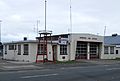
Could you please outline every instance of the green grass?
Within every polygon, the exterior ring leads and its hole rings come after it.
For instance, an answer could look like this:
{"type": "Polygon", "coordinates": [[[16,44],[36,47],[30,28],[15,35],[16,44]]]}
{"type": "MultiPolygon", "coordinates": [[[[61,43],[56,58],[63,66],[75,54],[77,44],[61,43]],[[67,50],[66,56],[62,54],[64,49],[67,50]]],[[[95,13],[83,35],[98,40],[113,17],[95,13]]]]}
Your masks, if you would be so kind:
{"type": "Polygon", "coordinates": [[[120,62],[120,58],[116,58],[115,60],[119,60],[120,62]]]}
{"type": "Polygon", "coordinates": [[[113,59],[108,59],[111,60],[116,60],[120,61],[120,58],[117,58],[113,59]]]}
{"type": "Polygon", "coordinates": [[[75,61],[63,61],[65,62],[61,61],[56,61],[56,64],[75,64],[77,62],[75,61]]]}

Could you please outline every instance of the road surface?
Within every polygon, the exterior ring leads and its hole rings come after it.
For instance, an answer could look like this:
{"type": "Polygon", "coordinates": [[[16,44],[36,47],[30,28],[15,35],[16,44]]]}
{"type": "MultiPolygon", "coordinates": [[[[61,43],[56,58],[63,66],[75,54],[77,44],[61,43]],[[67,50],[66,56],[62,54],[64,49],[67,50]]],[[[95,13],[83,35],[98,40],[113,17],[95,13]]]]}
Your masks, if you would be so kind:
{"type": "Polygon", "coordinates": [[[27,71],[29,70],[19,71],[10,71],[0,72],[0,81],[120,81],[120,65],[118,64],[114,64],[110,65],[102,65],[90,66],[80,67],[82,66],[72,67],[62,67],[54,69],[49,69],[35,70],[31,70],[27,71]]]}

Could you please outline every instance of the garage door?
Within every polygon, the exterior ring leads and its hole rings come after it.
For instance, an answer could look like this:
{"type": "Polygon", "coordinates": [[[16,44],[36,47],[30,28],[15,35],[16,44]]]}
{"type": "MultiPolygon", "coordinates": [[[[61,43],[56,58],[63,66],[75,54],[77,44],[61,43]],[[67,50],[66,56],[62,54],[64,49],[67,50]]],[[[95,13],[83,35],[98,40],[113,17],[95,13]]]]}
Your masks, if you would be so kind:
{"type": "Polygon", "coordinates": [[[76,52],[76,57],[74,58],[79,59],[87,59],[87,42],[82,42],[78,41],[77,43],[76,52]]]}

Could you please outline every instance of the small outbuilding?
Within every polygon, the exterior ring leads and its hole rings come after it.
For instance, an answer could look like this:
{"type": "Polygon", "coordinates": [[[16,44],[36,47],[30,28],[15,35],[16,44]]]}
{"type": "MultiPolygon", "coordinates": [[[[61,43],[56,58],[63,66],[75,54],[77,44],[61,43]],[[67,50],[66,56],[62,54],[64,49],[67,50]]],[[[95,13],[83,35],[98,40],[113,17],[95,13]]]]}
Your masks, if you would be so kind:
{"type": "Polygon", "coordinates": [[[120,58],[120,35],[114,34],[111,35],[113,36],[105,36],[104,39],[105,40],[104,45],[104,56],[103,54],[102,59],[113,59],[120,58]]]}

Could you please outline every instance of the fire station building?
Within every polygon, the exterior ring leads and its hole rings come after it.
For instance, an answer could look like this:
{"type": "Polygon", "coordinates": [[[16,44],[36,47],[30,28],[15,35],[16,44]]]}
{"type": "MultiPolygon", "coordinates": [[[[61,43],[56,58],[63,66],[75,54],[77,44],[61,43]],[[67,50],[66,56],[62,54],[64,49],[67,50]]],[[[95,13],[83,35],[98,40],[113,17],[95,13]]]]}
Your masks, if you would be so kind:
{"type": "Polygon", "coordinates": [[[40,61],[40,62],[46,59],[49,61],[64,61],[75,60],[86,59],[90,60],[91,59],[102,59],[104,55],[104,38],[105,37],[92,34],[74,33],[70,33],[72,34],[65,34],[55,35],[51,36],[52,41],[48,39],[51,38],[48,36],[47,46],[44,46],[43,39],[41,42],[40,40],[40,45],[38,39],[34,40],[28,40],[16,41],[4,43],[3,58],[5,59],[21,61],[26,61],[33,62],[40,61]],[[44,50],[47,49],[46,51],[44,50]]]}

